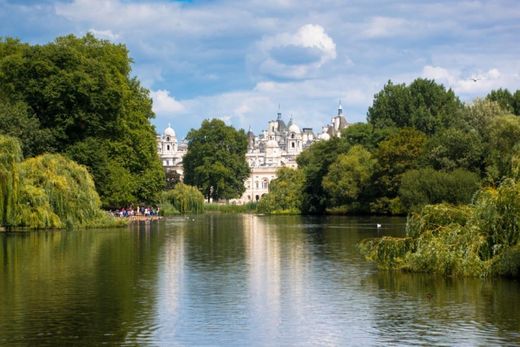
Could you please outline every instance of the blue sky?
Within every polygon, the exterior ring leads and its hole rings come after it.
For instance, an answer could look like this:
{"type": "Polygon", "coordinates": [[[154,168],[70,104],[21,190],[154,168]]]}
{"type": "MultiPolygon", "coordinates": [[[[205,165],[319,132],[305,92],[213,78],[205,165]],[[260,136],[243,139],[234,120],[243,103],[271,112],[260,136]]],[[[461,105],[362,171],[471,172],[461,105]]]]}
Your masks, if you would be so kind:
{"type": "Polygon", "coordinates": [[[470,1],[439,1],[285,0],[200,1],[60,0],[28,1],[0,0],[0,36],[13,36],[34,44],[52,41],[55,37],[72,33],[80,36],[90,32],[99,37],[127,45],[134,61],[133,72],[152,93],[156,117],[153,121],[160,133],[170,122],[181,139],[192,128],[197,128],[204,118],[221,118],[229,124],[258,132],[264,128],[268,120],[275,118],[279,105],[286,121],[291,115],[299,126],[319,130],[335,112],[340,98],[349,122],[362,122],[375,94],[389,80],[407,83],[418,77],[432,78],[452,89],[466,102],[485,95],[492,89],[503,87],[515,90],[520,88],[520,2],[516,0],[470,1]]]}

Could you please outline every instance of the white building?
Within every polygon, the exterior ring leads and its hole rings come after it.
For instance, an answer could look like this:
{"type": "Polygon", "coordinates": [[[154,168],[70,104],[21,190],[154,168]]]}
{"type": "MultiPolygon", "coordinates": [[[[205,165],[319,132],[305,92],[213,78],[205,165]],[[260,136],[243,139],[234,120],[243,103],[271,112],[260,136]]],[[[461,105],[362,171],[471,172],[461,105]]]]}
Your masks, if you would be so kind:
{"type": "MultiPolygon", "coordinates": [[[[296,158],[302,151],[316,141],[327,140],[332,137],[341,135],[341,130],[347,127],[348,123],[343,115],[342,108],[340,101],[337,114],[332,117],[331,123],[323,127],[321,132],[317,137],[311,128],[300,128],[291,118],[287,124],[283,121],[281,113],[277,112],[277,118],[268,122],[267,129],[256,135],[250,129],[247,134],[248,138],[248,147],[246,155],[246,159],[251,170],[251,175],[244,183],[246,190],[239,199],[232,199],[232,203],[242,204],[257,201],[268,192],[270,182],[276,178],[276,171],[282,167],[297,168],[296,158]]],[[[175,170],[183,177],[182,159],[187,150],[187,145],[184,141],[178,145],[174,130],[169,125],[162,135],[157,135],[158,153],[166,170],[175,170]]]]}
{"type": "Polygon", "coordinates": [[[187,143],[184,142],[178,143],[175,132],[169,123],[168,126],[164,131],[162,135],[157,135],[157,139],[158,153],[162,163],[163,167],[166,171],[176,171],[183,179],[183,170],[182,159],[187,151],[187,143]]]}

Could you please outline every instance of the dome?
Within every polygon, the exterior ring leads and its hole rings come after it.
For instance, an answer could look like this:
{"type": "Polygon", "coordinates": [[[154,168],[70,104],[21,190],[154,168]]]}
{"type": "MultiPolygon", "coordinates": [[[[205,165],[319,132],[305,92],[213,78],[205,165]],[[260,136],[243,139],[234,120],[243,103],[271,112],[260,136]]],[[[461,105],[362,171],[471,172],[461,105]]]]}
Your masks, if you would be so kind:
{"type": "Polygon", "coordinates": [[[298,134],[300,133],[300,129],[297,125],[293,123],[294,124],[291,124],[289,128],[289,132],[298,133],[298,134]]]}
{"type": "Polygon", "coordinates": [[[167,136],[174,137],[176,136],[175,132],[173,128],[172,129],[169,123],[168,126],[164,131],[164,135],[167,136]]]}

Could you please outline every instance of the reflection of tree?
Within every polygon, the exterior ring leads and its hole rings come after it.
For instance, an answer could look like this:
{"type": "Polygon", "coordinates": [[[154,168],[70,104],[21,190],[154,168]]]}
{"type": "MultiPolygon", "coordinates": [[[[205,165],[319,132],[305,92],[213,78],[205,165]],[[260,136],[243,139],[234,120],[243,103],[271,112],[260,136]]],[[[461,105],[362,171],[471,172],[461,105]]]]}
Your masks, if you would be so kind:
{"type": "Polygon", "coordinates": [[[384,343],[399,341],[402,343],[411,342],[418,344],[430,344],[435,341],[452,345],[472,343],[468,339],[474,338],[479,333],[479,340],[475,342],[481,345],[520,342],[517,333],[520,328],[520,302],[517,295],[520,290],[520,283],[509,280],[487,280],[475,278],[465,278],[457,279],[428,275],[381,271],[363,279],[362,286],[373,299],[371,307],[374,311],[374,324],[381,333],[381,337],[384,343]],[[393,340],[386,340],[384,336],[392,336],[393,340]]]}
{"type": "Polygon", "coordinates": [[[87,341],[93,344],[104,342],[115,344],[136,341],[138,335],[143,338],[150,326],[155,304],[154,282],[157,275],[157,259],[160,247],[159,233],[155,232],[156,226],[152,226],[153,231],[140,229],[137,225],[130,231],[126,229],[114,230],[30,233],[8,236],[2,234],[3,246],[0,250],[3,265],[0,269],[0,307],[0,341],[9,342],[34,341],[45,344],[73,343],[79,341],[87,341]]]}

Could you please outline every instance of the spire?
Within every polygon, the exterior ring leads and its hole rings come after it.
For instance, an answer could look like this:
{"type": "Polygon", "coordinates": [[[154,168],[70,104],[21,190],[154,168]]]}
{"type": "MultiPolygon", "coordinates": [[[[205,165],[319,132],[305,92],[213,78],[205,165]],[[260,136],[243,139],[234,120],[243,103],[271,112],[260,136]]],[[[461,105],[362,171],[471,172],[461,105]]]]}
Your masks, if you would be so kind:
{"type": "Polygon", "coordinates": [[[342,115],[343,112],[342,107],[341,100],[339,100],[338,111],[338,116],[342,115]]]}
{"type": "Polygon", "coordinates": [[[281,120],[281,115],[280,104],[278,104],[278,105],[277,120],[281,120]]]}

